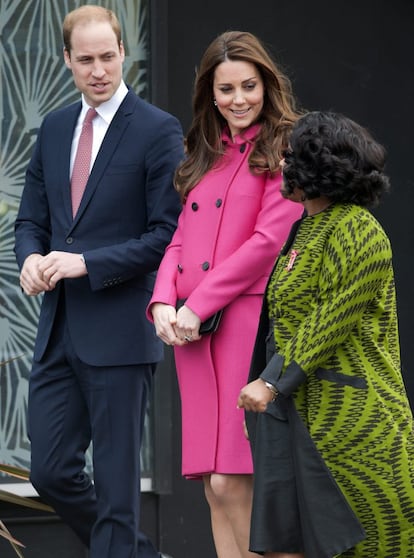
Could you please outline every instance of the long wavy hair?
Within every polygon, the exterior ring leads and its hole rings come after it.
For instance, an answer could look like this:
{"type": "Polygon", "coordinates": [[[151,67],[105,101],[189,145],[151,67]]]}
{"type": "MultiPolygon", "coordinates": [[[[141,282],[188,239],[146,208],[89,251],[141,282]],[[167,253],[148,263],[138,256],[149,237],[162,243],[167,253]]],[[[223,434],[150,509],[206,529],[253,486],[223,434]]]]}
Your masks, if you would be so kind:
{"type": "Polygon", "coordinates": [[[239,31],[228,31],[217,37],[207,48],[201,60],[196,76],[193,95],[193,119],[186,138],[186,159],[176,170],[175,185],[183,201],[188,193],[214,165],[223,153],[223,146],[221,137],[226,121],[213,104],[213,84],[216,67],[226,61],[242,61],[254,64],[263,80],[264,90],[264,103],[258,122],[261,126],[249,158],[249,166],[252,173],[268,172],[272,175],[276,173],[291,127],[299,116],[293,94],[290,80],[275,63],[261,41],[251,33],[239,31]]]}
{"type": "Polygon", "coordinates": [[[295,187],[301,189],[305,199],[312,199],[324,196],[334,202],[353,203],[362,206],[376,206],[382,196],[390,187],[389,178],[383,173],[386,159],[386,150],[382,145],[376,142],[368,130],[342,114],[331,112],[314,111],[302,116],[293,127],[289,142],[289,148],[285,153],[285,163],[283,169],[284,187],[288,193],[293,193],[295,187]]]}

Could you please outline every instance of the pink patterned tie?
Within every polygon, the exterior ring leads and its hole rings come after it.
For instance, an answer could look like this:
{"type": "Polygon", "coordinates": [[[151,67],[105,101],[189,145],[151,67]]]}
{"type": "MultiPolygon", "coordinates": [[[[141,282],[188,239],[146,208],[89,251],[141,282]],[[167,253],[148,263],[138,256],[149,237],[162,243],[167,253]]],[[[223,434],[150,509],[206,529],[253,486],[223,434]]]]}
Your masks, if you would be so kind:
{"type": "Polygon", "coordinates": [[[71,188],[72,206],[73,218],[76,214],[78,209],[89,177],[91,160],[93,136],[93,128],[92,121],[97,115],[96,109],[89,108],[84,119],[73,168],[71,182],[71,188]]]}

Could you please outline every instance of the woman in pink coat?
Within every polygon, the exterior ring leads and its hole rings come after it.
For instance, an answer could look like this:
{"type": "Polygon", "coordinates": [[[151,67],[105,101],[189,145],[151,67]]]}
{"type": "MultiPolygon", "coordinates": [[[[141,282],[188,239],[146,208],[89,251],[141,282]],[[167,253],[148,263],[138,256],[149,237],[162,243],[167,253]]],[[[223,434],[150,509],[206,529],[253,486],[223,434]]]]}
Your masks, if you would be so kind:
{"type": "Polygon", "coordinates": [[[214,540],[219,558],[247,558],[255,555],[248,552],[249,529],[252,492],[252,463],[249,445],[244,433],[242,412],[236,408],[240,388],[246,383],[264,290],[273,264],[294,220],[301,216],[297,206],[280,195],[281,179],[278,168],[291,126],[297,118],[289,80],[279,70],[257,38],[246,32],[227,32],[215,39],[207,49],[201,61],[195,84],[193,103],[193,122],[187,137],[187,158],[177,171],[176,186],[184,204],[176,232],[162,260],[148,314],[154,321],[157,333],[164,342],[175,347],[175,357],[182,403],[182,428],[183,442],[182,473],[189,478],[203,478],[206,496],[210,507],[214,540]],[[217,332],[199,335],[200,324],[222,308],[224,311],[217,332]],[[185,305],[176,311],[177,299],[186,299],[185,305]]]}

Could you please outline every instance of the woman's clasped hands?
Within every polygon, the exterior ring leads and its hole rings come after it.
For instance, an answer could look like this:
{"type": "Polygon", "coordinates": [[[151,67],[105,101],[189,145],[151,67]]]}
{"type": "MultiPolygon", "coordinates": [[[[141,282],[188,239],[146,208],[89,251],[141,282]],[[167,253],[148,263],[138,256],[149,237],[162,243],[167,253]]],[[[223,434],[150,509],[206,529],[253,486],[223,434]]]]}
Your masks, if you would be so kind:
{"type": "Polygon", "coordinates": [[[173,345],[182,346],[200,339],[199,330],[201,323],[200,317],[184,304],[178,311],[174,306],[162,303],[154,303],[151,308],[157,335],[162,341],[168,345],[173,345]]]}

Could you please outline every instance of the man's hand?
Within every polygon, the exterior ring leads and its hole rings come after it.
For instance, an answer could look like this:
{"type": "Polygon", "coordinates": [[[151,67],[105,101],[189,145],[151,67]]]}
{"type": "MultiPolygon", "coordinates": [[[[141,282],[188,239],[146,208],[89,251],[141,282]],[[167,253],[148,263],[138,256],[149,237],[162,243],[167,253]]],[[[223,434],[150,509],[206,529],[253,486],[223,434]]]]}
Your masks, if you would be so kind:
{"type": "Polygon", "coordinates": [[[44,280],[42,272],[39,269],[39,263],[45,258],[41,254],[33,253],[26,258],[23,265],[20,275],[20,285],[26,295],[34,296],[49,290],[49,284],[44,280]]]}
{"type": "Polygon", "coordinates": [[[77,278],[87,274],[87,269],[84,261],[80,254],[70,253],[59,251],[52,251],[38,263],[38,271],[42,276],[43,282],[47,284],[48,288],[43,290],[53,290],[59,280],[67,278],[77,278]]]}

